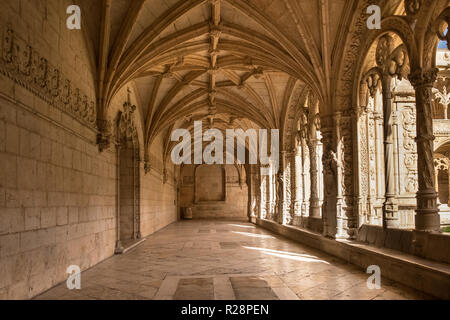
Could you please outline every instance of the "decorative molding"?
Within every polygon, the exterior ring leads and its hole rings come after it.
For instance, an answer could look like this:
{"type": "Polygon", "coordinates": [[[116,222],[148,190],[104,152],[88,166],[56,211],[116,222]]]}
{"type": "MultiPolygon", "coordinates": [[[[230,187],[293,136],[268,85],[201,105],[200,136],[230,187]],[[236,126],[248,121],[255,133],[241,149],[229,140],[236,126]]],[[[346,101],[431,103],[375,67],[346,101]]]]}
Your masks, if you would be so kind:
{"type": "Polygon", "coordinates": [[[422,6],[423,2],[423,0],[405,0],[404,2],[405,10],[408,16],[416,16],[419,12],[422,6]]]}
{"type": "Polygon", "coordinates": [[[46,102],[62,111],[67,113],[87,126],[96,129],[96,120],[97,114],[96,105],[94,101],[88,98],[86,94],[72,85],[71,80],[66,77],[60,69],[53,65],[44,57],[25,41],[17,36],[12,28],[8,25],[2,39],[2,54],[0,58],[0,73],[4,75],[33,94],[46,102]]]}

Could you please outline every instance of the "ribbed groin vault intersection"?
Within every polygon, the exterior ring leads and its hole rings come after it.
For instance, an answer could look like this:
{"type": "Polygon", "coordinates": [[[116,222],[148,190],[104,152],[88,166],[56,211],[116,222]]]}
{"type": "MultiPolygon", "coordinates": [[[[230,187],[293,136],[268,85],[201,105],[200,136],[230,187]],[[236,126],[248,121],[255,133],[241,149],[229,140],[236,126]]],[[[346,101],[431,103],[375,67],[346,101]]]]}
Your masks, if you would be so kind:
{"type": "Polygon", "coordinates": [[[450,60],[449,41],[450,0],[40,0],[0,0],[0,299],[450,299],[450,60]],[[381,287],[368,285],[368,269],[381,274],[381,287]],[[81,289],[71,289],[67,278],[81,270],[81,289]],[[244,139],[228,139],[231,133],[244,135],[244,139]],[[224,138],[220,150],[211,147],[224,138]],[[173,160],[181,149],[183,161],[173,160]]]}

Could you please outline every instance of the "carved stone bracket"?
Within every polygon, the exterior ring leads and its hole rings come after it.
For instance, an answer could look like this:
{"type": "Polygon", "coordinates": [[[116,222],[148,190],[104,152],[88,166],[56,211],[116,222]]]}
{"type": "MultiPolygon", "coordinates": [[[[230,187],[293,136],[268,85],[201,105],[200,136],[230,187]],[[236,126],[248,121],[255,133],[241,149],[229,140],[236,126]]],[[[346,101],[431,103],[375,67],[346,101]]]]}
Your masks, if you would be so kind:
{"type": "Polygon", "coordinates": [[[111,128],[111,122],[108,120],[98,119],[97,122],[98,129],[99,131],[97,135],[97,140],[96,142],[98,146],[100,152],[102,152],[107,149],[109,148],[111,141],[111,135],[112,137],[111,128]]]}

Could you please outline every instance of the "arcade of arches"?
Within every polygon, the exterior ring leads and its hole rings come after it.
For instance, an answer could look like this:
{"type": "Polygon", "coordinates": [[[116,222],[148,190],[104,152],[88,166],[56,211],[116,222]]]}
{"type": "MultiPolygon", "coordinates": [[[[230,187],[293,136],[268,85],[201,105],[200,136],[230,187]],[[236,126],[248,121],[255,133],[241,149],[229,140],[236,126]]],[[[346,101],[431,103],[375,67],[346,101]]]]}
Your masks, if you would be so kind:
{"type": "MultiPolygon", "coordinates": [[[[373,298],[362,285],[357,296],[335,279],[355,276],[363,284],[368,265],[381,266],[385,298],[429,296],[450,299],[450,113],[450,52],[447,47],[450,36],[446,31],[450,17],[449,0],[52,0],[38,1],[16,0],[0,2],[0,275],[0,298],[32,298],[67,280],[67,267],[72,265],[92,273],[104,282],[87,290],[86,297],[116,291],[133,278],[143,297],[179,298],[194,287],[217,298],[221,288],[239,298],[247,285],[258,287],[259,273],[270,274],[271,286],[277,269],[286,287],[272,287],[270,298],[373,298]],[[279,166],[258,164],[173,165],[170,154],[177,143],[170,140],[172,131],[181,128],[193,133],[195,121],[201,121],[204,130],[251,129],[279,129],[279,166]],[[81,30],[68,30],[66,8],[75,2],[81,9],[81,30]],[[367,29],[367,8],[374,3],[382,9],[381,29],[367,29]],[[331,269],[312,268],[307,264],[321,261],[331,269]],[[177,291],[171,295],[162,291],[172,285],[177,291]],[[206,266],[196,265],[189,255],[201,262],[204,257],[206,266]],[[212,266],[211,259],[219,259],[222,264],[212,266]],[[308,274],[309,287],[301,277],[308,274]],[[211,280],[208,274],[222,274],[211,280]]],[[[83,290],[70,296],[61,286],[48,291],[48,297],[82,297],[83,290]]],[[[247,159],[252,151],[246,143],[247,159]]],[[[249,298],[265,298],[257,294],[249,298]]]]}

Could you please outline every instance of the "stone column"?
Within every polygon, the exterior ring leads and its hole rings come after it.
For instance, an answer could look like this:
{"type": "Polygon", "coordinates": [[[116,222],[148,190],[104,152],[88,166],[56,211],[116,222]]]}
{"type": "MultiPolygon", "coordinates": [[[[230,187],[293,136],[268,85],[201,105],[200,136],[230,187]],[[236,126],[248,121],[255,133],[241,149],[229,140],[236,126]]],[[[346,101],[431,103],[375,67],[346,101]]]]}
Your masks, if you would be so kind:
{"type": "Polygon", "coordinates": [[[274,165],[270,164],[270,171],[269,169],[270,174],[268,175],[267,176],[267,185],[266,183],[267,189],[267,198],[266,196],[267,202],[267,214],[266,218],[272,220],[274,217],[274,208],[275,198],[274,185],[275,181],[274,180],[273,166],[274,165]]]}
{"type": "Polygon", "coordinates": [[[314,140],[310,140],[309,146],[310,154],[309,152],[310,158],[310,200],[310,204],[309,217],[320,218],[321,214],[321,209],[320,205],[319,192],[318,188],[319,186],[318,180],[319,180],[318,174],[317,151],[318,142],[315,138],[314,140]]]}
{"type": "Polygon", "coordinates": [[[343,160],[342,147],[341,127],[340,129],[342,116],[341,112],[336,112],[333,119],[334,121],[334,137],[336,140],[334,144],[336,146],[335,159],[333,160],[334,164],[336,173],[336,231],[335,238],[346,238],[346,234],[344,228],[344,201],[343,186],[344,182],[343,171],[343,160]]]}
{"type": "Polygon", "coordinates": [[[333,142],[332,139],[332,129],[326,129],[322,128],[322,132],[323,154],[322,158],[324,174],[324,198],[322,219],[323,223],[323,235],[325,236],[334,237],[335,233],[334,231],[336,226],[336,196],[337,190],[336,179],[337,177],[335,167],[333,164],[333,157],[335,154],[332,147],[333,142]]]}
{"type": "Polygon", "coordinates": [[[267,167],[263,168],[260,168],[260,195],[261,193],[260,200],[260,209],[259,218],[261,219],[265,219],[267,215],[267,193],[268,175],[266,174],[262,174],[266,169],[267,167]]]}
{"type": "Polygon", "coordinates": [[[376,187],[377,195],[376,193],[377,204],[380,205],[382,201],[382,198],[385,192],[384,191],[385,188],[384,183],[384,178],[381,173],[384,173],[384,165],[382,160],[383,156],[383,152],[381,147],[383,120],[382,114],[378,112],[374,112],[375,130],[376,139],[375,140],[376,165],[377,170],[376,171],[376,187]]]}
{"type": "Polygon", "coordinates": [[[283,181],[284,192],[283,195],[283,219],[282,223],[286,225],[292,224],[293,220],[293,211],[291,210],[292,198],[292,184],[294,172],[293,166],[295,162],[293,161],[292,152],[286,152],[284,156],[285,167],[283,181]]]}
{"type": "Polygon", "coordinates": [[[293,179],[292,183],[293,185],[293,189],[292,212],[292,216],[301,216],[301,209],[303,197],[303,175],[302,171],[303,167],[302,161],[301,148],[297,147],[294,151],[292,156],[294,165],[293,172],[293,176],[292,174],[293,179]]]}
{"type": "Polygon", "coordinates": [[[409,79],[416,92],[416,108],[417,112],[416,125],[417,135],[416,140],[417,144],[418,164],[418,181],[417,206],[415,221],[416,231],[439,231],[440,227],[440,220],[439,211],[437,205],[437,197],[434,178],[434,169],[433,158],[434,142],[432,115],[432,90],[437,74],[438,69],[432,69],[428,70],[418,69],[410,74],[409,79]]]}
{"type": "Polygon", "coordinates": [[[304,136],[302,139],[302,179],[303,189],[302,204],[301,209],[302,217],[309,217],[309,201],[310,197],[309,196],[310,190],[309,186],[310,182],[309,175],[310,173],[309,168],[310,164],[309,149],[306,142],[306,138],[304,136]]]}
{"type": "Polygon", "coordinates": [[[319,194],[319,183],[318,150],[318,146],[319,142],[317,133],[318,127],[318,123],[317,119],[319,115],[319,101],[317,100],[312,103],[308,121],[309,128],[308,133],[309,138],[308,142],[310,161],[310,205],[309,216],[313,218],[320,218],[321,214],[321,206],[319,194]]]}
{"type": "Polygon", "coordinates": [[[440,204],[439,193],[439,178],[438,180],[439,172],[439,168],[436,168],[436,166],[434,171],[435,175],[435,185],[437,197],[436,202],[437,200],[437,207],[438,205],[438,208],[441,203],[440,204]]]}
{"type": "Polygon", "coordinates": [[[398,203],[396,198],[395,187],[394,155],[393,126],[393,112],[392,93],[391,86],[392,78],[390,75],[384,74],[382,80],[383,99],[384,131],[384,149],[385,171],[385,200],[383,206],[383,226],[387,228],[395,228],[399,226],[398,213],[398,203]]]}
{"type": "Polygon", "coordinates": [[[284,217],[286,212],[285,208],[286,190],[285,182],[286,178],[286,151],[281,151],[280,156],[280,163],[279,170],[276,176],[277,182],[276,180],[277,206],[277,221],[279,224],[283,224],[285,217],[284,217]]]}

